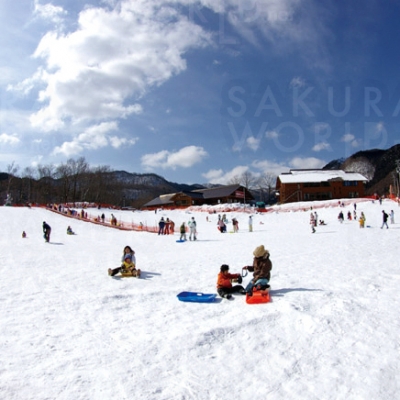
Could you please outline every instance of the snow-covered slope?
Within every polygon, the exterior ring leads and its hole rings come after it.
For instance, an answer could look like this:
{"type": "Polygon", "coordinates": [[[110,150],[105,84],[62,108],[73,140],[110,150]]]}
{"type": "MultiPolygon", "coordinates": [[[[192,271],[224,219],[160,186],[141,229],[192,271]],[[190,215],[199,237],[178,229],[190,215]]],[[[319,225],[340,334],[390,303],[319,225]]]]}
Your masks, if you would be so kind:
{"type": "MultiPolygon", "coordinates": [[[[254,215],[254,232],[247,232],[248,213],[227,212],[228,219],[239,218],[239,233],[220,234],[216,229],[217,213],[202,211],[114,212],[117,218],[126,221],[156,223],[161,216],[168,217],[178,225],[194,216],[198,222],[199,240],[195,242],[177,243],[178,234],[166,236],[142,232],[121,231],[64,217],[45,210],[1,207],[0,264],[2,275],[0,282],[0,349],[1,353],[0,394],[1,399],[255,399],[394,399],[399,397],[400,389],[397,377],[400,372],[399,339],[400,278],[396,243],[400,240],[400,224],[389,225],[390,229],[380,229],[382,209],[398,211],[396,203],[385,201],[382,206],[371,202],[358,202],[356,210],[365,212],[369,228],[359,229],[357,221],[337,222],[338,204],[313,203],[319,218],[327,222],[312,235],[309,223],[309,211],[291,211],[288,206],[280,211],[254,215]],[[261,305],[247,305],[241,295],[207,304],[179,302],[176,296],[181,290],[215,293],[215,283],[220,264],[229,263],[232,272],[240,272],[242,267],[251,263],[253,249],[262,243],[270,250],[273,266],[271,282],[272,303],[261,305]],[[115,279],[107,276],[107,268],[119,266],[122,249],[127,244],[134,248],[143,279],[115,279]],[[44,220],[52,226],[51,244],[44,243],[40,226],[44,220]],[[76,236],[65,235],[68,224],[77,232],[76,236]],[[29,238],[21,239],[22,229],[27,232],[29,238]]],[[[350,203],[343,211],[354,210],[350,203]]]]}

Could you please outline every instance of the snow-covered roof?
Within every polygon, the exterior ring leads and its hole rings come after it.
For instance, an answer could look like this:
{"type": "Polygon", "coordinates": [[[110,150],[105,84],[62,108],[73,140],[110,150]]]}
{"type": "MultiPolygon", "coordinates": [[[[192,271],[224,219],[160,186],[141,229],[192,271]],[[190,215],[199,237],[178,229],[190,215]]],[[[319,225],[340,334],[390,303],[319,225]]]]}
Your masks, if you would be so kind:
{"type": "Polygon", "coordinates": [[[321,182],[325,182],[329,181],[333,179],[341,179],[345,181],[363,181],[365,182],[369,180],[362,175],[358,173],[352,172],[348,172],[341,170],[291,170],[290,172],[279,175],[280,182],[285,184],[292,183],[298,183],[321,182]]]}

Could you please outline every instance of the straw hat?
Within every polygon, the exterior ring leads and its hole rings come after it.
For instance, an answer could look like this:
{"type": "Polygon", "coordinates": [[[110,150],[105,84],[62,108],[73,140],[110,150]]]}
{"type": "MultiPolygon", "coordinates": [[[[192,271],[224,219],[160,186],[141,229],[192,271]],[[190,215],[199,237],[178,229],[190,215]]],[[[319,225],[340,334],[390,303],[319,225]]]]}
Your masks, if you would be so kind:
{"type": "Polygon", "coordinates": [[[265,249],[263,245],[259,245],[253,252],[253,255],[257,258],[262,257],[270,253],[269,252],[269,251],[265,249]]]}

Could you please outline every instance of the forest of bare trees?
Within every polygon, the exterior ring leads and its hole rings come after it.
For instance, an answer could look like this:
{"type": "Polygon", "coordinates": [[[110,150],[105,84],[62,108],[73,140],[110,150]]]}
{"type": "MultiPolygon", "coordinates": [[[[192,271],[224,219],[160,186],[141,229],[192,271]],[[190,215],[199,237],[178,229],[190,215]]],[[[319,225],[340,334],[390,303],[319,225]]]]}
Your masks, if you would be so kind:
{"type": "Polygon", "coordinates": [[[113,172],[109,166],[90,167],[84,157],[76,159],[69,159],[66,163],[62,163],[56,167],[53,165],[38,165],[36,168],[28,167],[22,170],[14,162],[7,166],[7,173],[0,173],[0,192],[1,198],[4,202],[8,194],[11,197],[14,204],[24,204],[33,203],[44,204],[56,202],[72,202],[83,201],[112,204],[119,204],[121,197],[121,185],[108,177],[113,172]]]}

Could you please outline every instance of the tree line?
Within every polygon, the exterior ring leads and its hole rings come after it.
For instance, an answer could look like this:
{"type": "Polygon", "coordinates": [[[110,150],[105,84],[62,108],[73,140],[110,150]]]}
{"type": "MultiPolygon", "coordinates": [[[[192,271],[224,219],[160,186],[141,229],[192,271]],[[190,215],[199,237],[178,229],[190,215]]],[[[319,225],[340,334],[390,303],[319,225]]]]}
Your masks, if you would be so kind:
{"type": "MultiPolygon", "coordinates": [[[[86,202],[100,204],[106,204],[123,207],[128,206],[137,208],[161,194],[170,193],[175,190],[169,185],[133,184],[116,178],[115,171],[108,166],[91,167],[83,156],[77,159],[70,159],[56,166],[52,164],[44,165],[40,164],[35,167],[27,167],[22,170],[14,161],[8,165],[6,173],[0,173],[0,204],[4,204],[9,195],[12,199],[12,204],[40,204],[63,203],[86,202]]],[[[276,175],[268,173],[257,176],[248,171],[231,179],[227,184],[239,184],[251,190],[257,200],[267,203],[274,202],[276,175]]],[[[158,177],[165,182],[164,178],[158,177]]],[[[175,191],[183,190],[179,188],[175,191]]]]}
{"type": "Polygon", "coordinates": [[[22,170],[14,161],[7,166],[7,172],[0,174],[0,189],[1,197],[3,202],[9,195],[12,199],[13,204],[46,204],[59,202],[65,203],[85,201],[90,202],[110,204],[119,204],[122,198],[121,193],[123,189],[121,183],[109,178],[113,171],[109,166],[90,167],[84,157],[76,159],[70,159],[56,166],[52,164],[44,165],[39,164],[35,167],[27,167],[22,170]]]}

